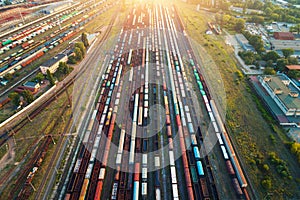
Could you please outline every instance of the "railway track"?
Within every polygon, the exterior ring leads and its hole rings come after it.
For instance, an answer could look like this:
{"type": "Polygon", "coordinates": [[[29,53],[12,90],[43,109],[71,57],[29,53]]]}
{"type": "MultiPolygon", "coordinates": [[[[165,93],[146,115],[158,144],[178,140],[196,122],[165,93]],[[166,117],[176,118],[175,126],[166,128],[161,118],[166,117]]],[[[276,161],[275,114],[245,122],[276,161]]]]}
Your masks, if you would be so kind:
{"type": "MultiPolygon", "coordinates": [[[[80,71],[72,77],[69,77],[69,80],[50,97],[40,106],[38,107],[24,119],[16,126],[17,127],[12,129],[15,131],[10,131],[14,134],[18,132],[28,121],[28,117],[30,120],[34,118],[36,116],[46,107],[61,94],[76,80],[85,72],[86,68],[81,68],[81,71],[80,71]]],[[[46,175],[44,177],[43,181],[38,190],[36,198],[40,198],[41,192],[39,191],[43,191],[46,182],[49,175],[50,170],[53,164],[54,159],[51,159],[51,162],[48,167],[46,175]]],[[[99,42],[100,44],[107,39],[108,36],[111,29],[111,25],[112,25],[114,21],[112,20],[109,27],[108,28],[99,42]]],[[[59,149],[63,146],[61,141],[64,136],[62,135],[59,140],[58,143],[58,147],[59,149]]],[[[5,139],[5,136],[2,136],[2,143],[4,143],[8,138],[12,136],[13,135],[7,135],[5,139]]],[[[2,183],[6,181],[9,176],[6,176],[5,179],[1,179],[2,183]]],[[[56,149],[54,156],[58,154],[59,150],[56,149]]],[[[70,122],[71,118],[70,117],[68,124],[68,125],[65,130],[67,130],[67,128],[70,124],[70,122]]],[[[70,103],[68,99],[67,101],[68,105],[70,103]]],[[[28,170],[26,172],[22,172],[26,175],[28,170]]],[[[23,183],[19,179],[20,184],[19,185],[23,183]]],[[[32,162],[28,164],[30,166],[32,162]]]]}
{"type": "MultiPolygon", "coordinates": [[[[110,60],[102,77],[102,81],[99,90],[100,94],[95,107],[91,108],[93,113],[89,119],[87,128],[84,132],[83,141],[73,166],[66,191],[62,191],[61,196],[65,195],[65,199],[149,199],[214,199],[220,199],[215,183],[215,179],[208,156],[199,155],[207,150],[202,144],[206,142],[197,118],[195,109],[187,79],[187,68],[191,67],[194,75],[193,79],[197,84],[197,90],[205,108],[204,114],[208,115],[219,143],[219,147],[225,160],[230,162],[233,166],[238,163],[229,158],[232,152],[229,144],[225,145],[227,141],[224,132],[220,133],[223,125],[217,118],[218,113],[212,109],[213,105],[209,91],[203,78],[197,68],[197,64],[189,46],[179,49],[177,30],[174,22],[179,18],[171,19],[171,11],[160,5],[141,4],[135,6],[127,17],[114,49],[110,55],[110,60]],[[154,109],[157,114],[164,110],[164,114],[155,117],[149,115],[149,108],[156,104],[161,104],[164,109],[160,108],[154,109]],[[158,133],[151,137],[140,138],[148,133],[151,128],[158,133]],[[164,147],[168,143],[167,152],[150,153],[164,147]],[[185,66],[182,60],[184,51],[190,65],[185,66]],[[152,122],[152,126],[141,130],[141,128],[152,122]],[[121,122],[116,119],[121,114],[121,122]],[[160,123],[165,124],[160,131],[160,123]],[[165,166],[165,161],[170,164],[165,166]]],[[[236,198],[247,199],[247,195],[242,192],[246,186],[238,169],[234,167],[234,174],[232,174],[233,186],[237,194],[236,198]]]]}

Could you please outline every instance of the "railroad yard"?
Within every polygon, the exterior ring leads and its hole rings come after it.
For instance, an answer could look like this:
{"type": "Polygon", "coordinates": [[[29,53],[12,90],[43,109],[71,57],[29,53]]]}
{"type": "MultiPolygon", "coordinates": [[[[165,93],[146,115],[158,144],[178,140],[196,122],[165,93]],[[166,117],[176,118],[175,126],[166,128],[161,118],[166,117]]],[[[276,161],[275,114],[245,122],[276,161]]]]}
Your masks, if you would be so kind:
{"type": "Polygon", "coordinates": [[[188,41],[183,35],[177,36],[183,27],[176,15],[174,7],[169,7],[150,5],[136,5],[128,16],[117,39],[117,43],[110,54],[110,60],[101,81],[99,92],[100,94],[81,139],[81,143],[76,158],[72,160],[73,167],[58,196],[66,194],[65,199],[190,199],[219,199],[214,175],[205,148],[205,136],[210,137],[209,134],[213,134],[221,156],[223,165],[228,169],[229,189],[235,192],[228,192],[228,198],[250,199],[247,183],[223,124],[202,76],[199,72],[198,65],[188,41]],[[191,68],[194,76],[193,80],[197,86],[197,92],[201,104],[205,105],[202,111],[212,123],[214,130],[210,133],[199,125],[196,115],[200,110],[195,110],[190,87],[187,82],[186,71],[191,68]],[[183,40],[178,43],[177,38],[183,40]],[[189,65],[182,65],[187,61],[189,65]]]}
{"type": "Polygon", "coordinates": [[[18,28],[12,33],[2,34],[0,46],[0,107],[1,111],[0,118],[0,160],[0,199],[57,199],[61,200],[108,199],[149,199],[164,200],[177,199],[187,200],[232,199],[249,200],[258,198],[258,193],[253,185],[240,154],[225,122],[220,103],[226,97],[215,87],[219,85],[220,74],[203,59],[207,55],[198,55],[204,52],[187,34],[186,19],[182,19],[180,7],[172,3],[137,1],[130,2],[105,0],[95,1],[76,2],[47,18],[38,20],[28,27],[18,28]],[[32,90],[32,103],[15,105],[11,93],[23,94],[18,101],[27,100],[23,92],[28,90],[25,85],[28,81],[34,82],[41,70],[40,66],[52,58],[56,58],[59,54],[64,55],[72,70],[60,80],[51,81],[51,74],[49,70],[42,74],[42,81],[36,81],[44,88],[38,92],[32,90]],[[76,56],[80,40],[85,46],[83,37],[86,32],[96,35],[94,40],[82,51],[81,60],[70,65],[70,57],[76,56]],[[37,132],[31,133],[30,129],[34,129],[40,125],[37,132]],[[25,145],[20,151],[20,143],[25,145]],[[215,77],[218,81],[210,83],[215,77]]]}

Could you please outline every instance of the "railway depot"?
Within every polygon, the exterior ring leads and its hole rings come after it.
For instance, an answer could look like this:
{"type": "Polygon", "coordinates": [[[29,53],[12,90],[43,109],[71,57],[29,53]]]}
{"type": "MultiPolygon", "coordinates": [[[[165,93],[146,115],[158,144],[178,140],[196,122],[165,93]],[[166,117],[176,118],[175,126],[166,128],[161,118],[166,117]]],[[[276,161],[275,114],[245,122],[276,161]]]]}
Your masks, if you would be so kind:
{"type": "MultiPolygon", "coordinates": [[[[287,168],[288,164],[277,155],[278,151],[264,153],[270,155],[263,160],[261,153],[251,155],[239,149],[241,143],[249,144],[249,149],[260,150],[249,138],[253,133],[240,131],[248,124],[227,123],[220,107],[220,99],[211,82],[207,69],[211,60],[207,63],[205,51],[198,51],[188,36],[187,26],[183,24],[178,7],[172,4],[141,2],[118,2],[112,5],[106,1],[89,1],[42,23],[37,26],[27,28],[1,42],[0,72],[3,80],[10,77],[17,78],[18,73],[29,69],[32,64],[59,47],[67,47],[62,51],[56,51],[50,59],[38,66],[39,75],[17,87],[22,95],[26,89],[33,92],[40,99],[47,99],[36,109],[33,103],[18,113],[24,117],[24,122],[31,123],[41,110],[47,111],[50,103],[55,107],[59,107],[59,113],[44,115],[40,118],[41,128],[32,135],[23,134],[35,141],[38,148],[31,148],[30,159],[23,169],[18,166],[21,172],[18,180],[10,184],[9,192],[4,196],[10,199],[34,199],[85,200],[115,199],[126,200],[150,199],[161,200],[208,200],[229,199],[248,200],[257,198],[256,174],[249,174],[249,171],[260,170],[272,178],[271,171],[280,164],[286,177],[285,181],[291,181],[292,172],[287,168]],[[73,42],[80,39],[79,35],[88,23],[96,30],[88,36],[82,34],[81,39],[87,51],[80,49],[85,58],[76,60],[77,64],[69,76],[62,76],[49,90],[51,73],[56,71],[60,62],[67,62],[73,42]],[[99,26],[93,19],[101,13],[107,10],[109,6],[116,6],[109,22],[99,26]],[[48,81],[39,81],[38,77],[47,77],[48,81]],[[74,89],[73,94],[68,88],[71,84],[74,89]],[[249,164],[247,158],[253,158],[253,162],[249,164]],[[52,153],[48,158],[48,147],[52,153]],[[233,125],[238,132],[231,130],[233,125]],[[59,95],[63,95],[65,99],[61,100],[59,95]],[[48,91],[42,95],[43,89],[48,91]]],[[[300,91],[284,74],[275,76],[265,76],[251,77],[255,88],[276,108],[272,111],[281,122],[296,125],[300,112],[298,95],[300,91]]],[[[211,44],[204,48],[220,48],[210,37],[215,37],[216,41],[223,37],[221,26],[217,26],[215,34],[202,36],[211,44]]],[[[234,87],[244,86],[243,75],[228,68],[228,73],[239,78],[234,87]]],[[[245,38],[237,36],[245,50],[253,50],[245,38]]],[[[8,135],[0,136],[14,138],[14,127],[10,124],[8,135]]],[[[2,183],[13,177],[11,174],[0,181],[0,196],[2,191],[2,183]]],[[[236,102],[230,102],[230,110],[236,102]]],[[[196,16],[203,12],[198,9],[196,16]]],[[[234,120],[229,110],[230,120],[234,120]]],[[[263,142],[269,139],[260,137],[263,142]]],[[[18,145],[21,136],[16,139],[18,145]]],[[[221,84],[221,77],[216,83],[221,84]]],[[[214,21],[208,25],[215,26],[214,21]]]]}

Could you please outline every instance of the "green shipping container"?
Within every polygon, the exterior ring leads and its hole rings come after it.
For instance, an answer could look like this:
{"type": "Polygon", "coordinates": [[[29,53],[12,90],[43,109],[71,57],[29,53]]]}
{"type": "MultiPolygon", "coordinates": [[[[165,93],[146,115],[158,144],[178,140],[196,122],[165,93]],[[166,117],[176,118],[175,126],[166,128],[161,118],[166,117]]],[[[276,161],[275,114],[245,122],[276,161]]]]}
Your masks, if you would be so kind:
{"type": "Polygon", "coordinates": [[[198,180],[196,169],[194,166],[191,166],[191,170],[192,180],[195,184],[196,182],[197,184],[198,180]]]}

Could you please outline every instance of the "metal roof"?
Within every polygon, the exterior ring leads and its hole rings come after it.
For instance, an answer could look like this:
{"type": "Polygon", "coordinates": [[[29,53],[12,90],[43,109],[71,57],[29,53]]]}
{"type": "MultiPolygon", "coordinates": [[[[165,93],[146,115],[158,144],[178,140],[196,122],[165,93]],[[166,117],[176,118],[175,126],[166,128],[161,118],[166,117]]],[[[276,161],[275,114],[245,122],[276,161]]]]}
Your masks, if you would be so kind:
{"type": "Polygon", "coordinates": [[[57,55],[43,63],[41,66],[42,67],[50,67],[52,66],[56,63],[63,59],[66,55],[64,54],[57,54],[57,55]]]}

